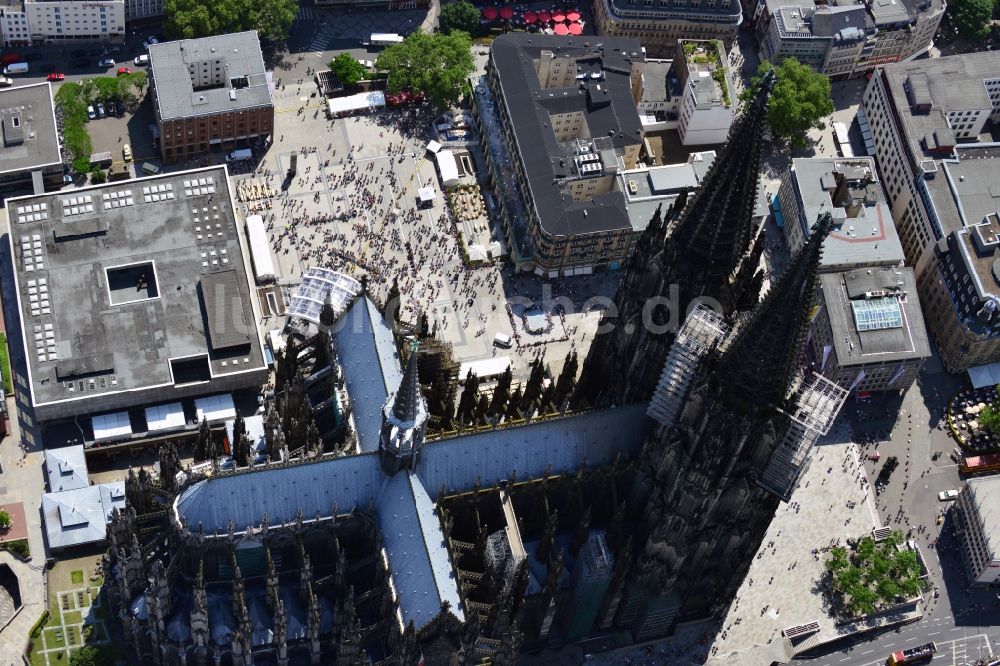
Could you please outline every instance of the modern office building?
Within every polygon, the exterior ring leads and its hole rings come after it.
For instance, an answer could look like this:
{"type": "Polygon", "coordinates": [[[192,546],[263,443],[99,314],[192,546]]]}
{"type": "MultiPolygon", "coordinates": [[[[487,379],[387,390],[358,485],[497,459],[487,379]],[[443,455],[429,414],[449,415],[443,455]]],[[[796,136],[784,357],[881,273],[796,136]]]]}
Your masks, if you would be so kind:
{"type": "Polygon", "coordinates": [[[212,151],[260,145],[270,140],[274,123],[274,109],[257,31],[248,31],[197,39],[173,41],[152,45],[149,50],[150,60],[149,73],[159,135],[161,157],[166,162],[174,162],[212,151]]]}
{"type": "Polygon", "coordinates": [[[1000,53],[985,52],[884,66],[876,71],[863,95],[858,122],[871,136],[876,160],[908,264],[914,268],[922,304],[945,367],[953,372],[1000,360],[1000,330],[993,323],[998,289],[989,273],[993,252],[988,217],[1000,208],[993,192],[1000,170],[1000,150],[983,132],[1000,99],[1000,53]],[[971,228],[986,223],[978,233],[971,228]],[[985,243],[976,247],[978,237],[985,243]]]}
{"type": "Polygon", "coordinates": [[[794,57],[835,79],[845,79],[863,75],[879,65],[912,59],[928,50],[947,6],[943,0],[922,0],[853,2],[846,0],[820,4],[809,0],[761,0],[754,10],[754,32],[759,42],[761,58],[777,63],[788,57],[794,57]]]}
{"type": "Polygon", "coordinates": [[[250,289],[249,268],[243,255],[225,168],[214,167],[49,194],[9,199],[6,207],[10,220],[10,247],[27,371],[27,390],[38,422],[92,415],[94,439],[128,436],[135,428],[152,429],[153,416],[130,413],[130,409],[261,386],[268,372],[256,323],[260,317],[250,289]]]}
{"type": "Polygon", "coordinates": [[[114,43],[122,43],[125,37],[125,0],[24,0],[24,11],[30,32],[32,42],[36,44],[55,44],[78,41],[98,41],[114,43]]]}
{"type": "Polygon", "coordinates": [[[639,77],[635,64],[642,61],[642,48],[637,40],[608,38],[597,44],[591,39],[516,33],[499,36],[492,45],[484,83],[477,90],[477,107],[489,169],[496,183],[512,259],[518,270],[529,270],[552,277],[619,268],[626,256],[632,231],[622,194],[613,187],[618,172],[636,167],[642,146],[643,133],[636,107],[639,77]]]}
{"type": "Polygon", "coordinates": [[[931,354],[924,318],[916,292],[916,284],[912,268],[883,267],[820,274],[817,298],[819,307],[811,324],[810,351],[815,370],[847,390],[859,392],[886,391],[906,391],[915,380],[923,364],[931,354]]]}
{"type": "Polygon", "coordinates": [[[46,83],[0,89],[0,124],[2,128],[2,149],[0,153],[0,198],[16,193],[41,193],[61,187],[64,173],[61,150],[50,85],[46,83]]]}
{"type": "Polygon", "coordinates": [[[732,46],[742,21],[742,11],[739,0],[634,0],[597,0],[594,4],[594,19],[599,35],[632,38],[639,40],[650,56],[665,57],[673,53],[678,41],[684,39],[702,40],[719,39],[725,43],[727,50],[732,46]]]}
{"type": "Polygon", "coordinates": [[[995,585],[1000,582],[1000,477],[992,477],[972,478],[967,480],[954,506],[958,534],[967,575],[971,584],[979,586],[995,585]]]}

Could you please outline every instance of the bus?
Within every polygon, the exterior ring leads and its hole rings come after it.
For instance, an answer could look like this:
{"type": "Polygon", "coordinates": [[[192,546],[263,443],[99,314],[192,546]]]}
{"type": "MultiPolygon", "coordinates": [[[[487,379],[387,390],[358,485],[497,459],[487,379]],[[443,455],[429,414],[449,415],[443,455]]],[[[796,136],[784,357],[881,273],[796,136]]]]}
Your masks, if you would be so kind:
{"type": "Polygon", "coordinates": [[[388,46],[403,42],[404,38],[400,35],[395,33],[371,33],[369,44],[372,46],[388,46]]]}
{"type": "Polygon", "coordinates": [[[916,647],[898,651],[891,653],[887,663],[891,666],[909,666],[913,664],[923,663],[932,659],[937,650],[936,643],[932,642],[916,647]]]}
{"type": "Polygon", "coordinates": [[[963,457],[959,465],[960,472],[964,474],[975,474],[1000,471],[1000,454],[983,454],[963,457]]]}

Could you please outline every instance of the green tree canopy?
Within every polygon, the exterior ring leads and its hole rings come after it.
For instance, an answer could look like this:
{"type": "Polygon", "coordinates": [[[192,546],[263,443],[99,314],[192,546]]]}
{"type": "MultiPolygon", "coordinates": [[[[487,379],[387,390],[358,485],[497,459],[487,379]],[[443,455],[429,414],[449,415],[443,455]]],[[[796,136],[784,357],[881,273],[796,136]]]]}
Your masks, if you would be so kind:
{"type": "Polygon", "coordinates": [[[447,35],[455,31],[461,31],[473,34],[478,31],[480,24],[480,12],[472,3],[465,0],[453,3],[446,4],[441,7],[439,20],[441,31],[447,35]]]}
{"type": "Polygon", "coordinates": [[[343,52],[334,59],[328,65],[330,69],[343,84],[347,86],[352,86],[364,79],[367,74],[367,68],[347,52],[343,52]]]}
{"type": "Polygon", "coordinates": [[[297,0],[166,0],[164,8],[166,34],[175,38],[194,38],[256,29],[263,38],[279,41],[286,39],[299,7],[297,0]]]}
{"type": "Polygon", "coordinates": [[[767,117],[770,128],[776,137],[790,140],[792,145],[800,147],[806,145],[806,134],[811,129],[823,129],[825,125],[822,120],[834,111],[829,77],[815,72],[808,66],[793,58],[788,58],[775,68],[771,63],[763,62],[749,91],[753,89],[764,73],[771,69],[775,70],[777,80],[770,96],[767,117]]]}
{"type": "Polygon", "coordinates": [[[427,34],[418,30],[407,37],[403,42],[389,46],[377,58],[378,69],[389,73],[388,86],[391,93],[407,90],[424,93],[438,107],[448,106],[458,101],[465,91],[467,79],[474,69],[474,63],[471,51],[471,38],[467,32],[455,31],[448,35],[440,34],[427,34]]]}
{"type": "Polygon", "coordinates": [[[994,9],[994,4],[992,0],[954,0],[948,7],[952,24],[958,29],[960,35],[967,38],[976,39],[985,37],[989,31],[990,23],[994,9]]]}
{"type": "Polygon", "coordinates": [[[70,666],[113,666],[116,661],[116,652],[113,646],[107,645],[85,645],[80,649],[72,652],[69,659],[70,666]]]}

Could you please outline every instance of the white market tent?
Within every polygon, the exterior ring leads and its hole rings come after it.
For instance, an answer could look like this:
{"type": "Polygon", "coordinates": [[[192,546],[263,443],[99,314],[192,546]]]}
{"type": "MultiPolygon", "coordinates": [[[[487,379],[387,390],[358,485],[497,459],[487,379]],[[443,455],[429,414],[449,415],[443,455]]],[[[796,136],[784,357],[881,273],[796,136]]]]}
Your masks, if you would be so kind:
{"type": "Polygon", "coordinates": [[[328,100],[328,113],[332,116],[357,112],[374,108],[384,107],[386,103],[383,91],[373,91],[366,93],[361,93],[344,97],[332,98],[328,100]]]}
{"type": "Polygon", "coordinates": [[[197,418],[199,423],[206,417],[210,423],[222,422],[236,417],[236,412],[232,396],[231,394],[220,394],[194,400],[197,413],[197,418]]]}
{"type": "Polygon", "coordinates": [[[459,175],[456,161],[451,150],[442,150],[435,154],[442,182],[444,187],[452,187],[459,185],[459,175]]]}
{"type": "Polygon", "coordinates": [[[418,197],[421,203],[427,203],[432,202],[436,198],[436,194],[433,188],[427,187],[422,187],[418,189],[418,197]]]}
{"type": "Polygon", "coordinates": [[[182,429],[185,427],[185,420],[183,407],[180,402],[172,403],[145,408],[145,415],[147,423],[147,427],[149,431],[160,431],[182,429]]]}
{"type": "Polygon", "coordinates": [[[94,433],[95,441],[105,441],[120,438],[132,434],[132,430],[128,412],[124,411],[110,414],[105,414],[92,417],[92,428],[94,433]]]}
{"type": "Polygon", "coordinates": [[[426,151],[427,151],[433,154],[437,154],[442,148],[442,145],[438,142],[434,140],[430,140],[426,147],[426,151]]]}
{"type": "Polygon", "coordinates": [[[271,254],[263,217],[259,215],[251,215],[246,218],[246,232],[255,273],[258,283],[270,282],[276,279],[276,274],[271,254]]]}
{"type": "Polygon", "coordinates": [[[459,381],[463,383],[470,370],[481,380],[488,380],[499,376],[511,365],[510,358],[506,356],[502,356],[469,361],[463,362],[460,367],[459,374],[459,381]]]}

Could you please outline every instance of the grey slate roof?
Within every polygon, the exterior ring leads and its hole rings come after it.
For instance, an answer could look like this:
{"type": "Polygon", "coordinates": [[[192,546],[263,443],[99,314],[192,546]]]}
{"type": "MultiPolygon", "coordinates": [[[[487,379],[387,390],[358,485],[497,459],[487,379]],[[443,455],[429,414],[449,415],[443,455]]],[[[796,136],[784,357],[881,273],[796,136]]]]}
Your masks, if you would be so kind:
{"type": "Polygon", "coordinates": [[[449,493],[470,490],[478,479],[485,487],[516,475],[518,479],[543,476],[547,471],[553,475],[576,472],[582,465],[593,467],[608,464],[621,452],[628,459],[638,448],[651,421],[645,416],[645,405],[635,405],[540,421],[522,426],[492,430],[425,443],[417,472],[430,494],[435,498],[443,487],[449,493]]]}
{"type": "Polygon", "coordinates": [[[461,620],[465,620],[457,587],[457,581],[434,504],[417,475],[403,471],[389,478],[381,495],[377,510],[384,546],[389,560],[392,582],[398,596],[404,626],[413,621],[417,628],[422,627],[439,613],[443,601],[449,601],[452,612],[461,620]]]}
{"type": "Polygon", "coordinates": [[[53,493],[86,487],[90,485],[89,476],[83,444],[54,449],[46,449],[44,453],[49,492],[53,493]]]}
{"type": "Polygon", "coordinates": [[[257,31],[247,31],[194,39],[179,40],[151,45],[149,51],[150,60],[149,68],[155,90],[160,119],[168,120],[272,105],[271,97],[257,31]],[[226,85],[218,88],[195,90],[187,67],[205,62],[212,62],[219,59],[224,61],[226,85]],[[232,80],[246,78],[246,87],[234,88],[232,80]]]}
{"type": "Polygon", "coordinates": [[[0,174],[11,172],[20,172],[43,166],[61,163],[62,159],[58,138],[50,85],[46,82],[37,84],[0,89],[0,116],[4,117],[4,140],[0,148],[0,174]],[[22,138],[20,142],[6,140],[8,114],[18,114],[22,138]]]}
{"type": "Polygon", "coordinates": [[[616,148],[642,143],[641,122],[632,97],[630,73],[633,61],[640,62],[643,57],[639,41],[629,38],[605,37],[595,40],[591,37],[565,37],[523,33],[508,33],[493,40],[490,53],[491,63],[496,69],[501,91],[510,117],[512,131],[542,228],[551,235],[594,233],[630,227],[624,197],[616,191],[594,197],[590,202],[576,202],[555,183],[557,163],[569,157],[567,146],[558,144],[550,122],[550,114],[583,112],[592,137],[609,138],[616,148]],[[553,51],[558,57],[567,56],[585,60],[580,69],[602,71],[604,78],[596,83],[541,89],[532,61],[543,50],[553,51]],[[584,46],[596,42],[603,44],[602,48],[584,46]]]}
{"type": "Polygon", "coordinates": [[[175,500],[174,508],[177,518],[190,530],[197,533],[202,527],[206,534],[226,533],[231,520],[236,532],[261,525],[265,512],[270,526],[293,522],[300,506],[305,519],[312,519],[318,510],[322,516],[330,516],[335,504],[339,513],[347,513],[355,507],[368,508],[369,503],[374,502],[385,478],[380,469],[377,454],[362,454],[354,456],[324,459],[318,462],[278,466],[249,473],[225,474],[199,481],[186,488],[175,500]]]}
{"type": "Polygon", "coordinates": [[[373,301],[364,294],[357,299],[338,321],[335,335],[341,364],[344,372],[344,382],[352,401],[352,411],[360,447],[363,452],[377,451],[381,424],[381,411],[390,393],[396,391],[402,378],[402,372],[399,355],[396,349],[391,330],[373,301]]]}
{"type": "Polygon", "coordinates": [[[42,495],[42,511],[49,547],[53,549],[62,549],[102,541],[106,535],[106,527],[113,509],[123,510],[126,504],[124,486],[124,481],[96,485],[42,495]]]}

